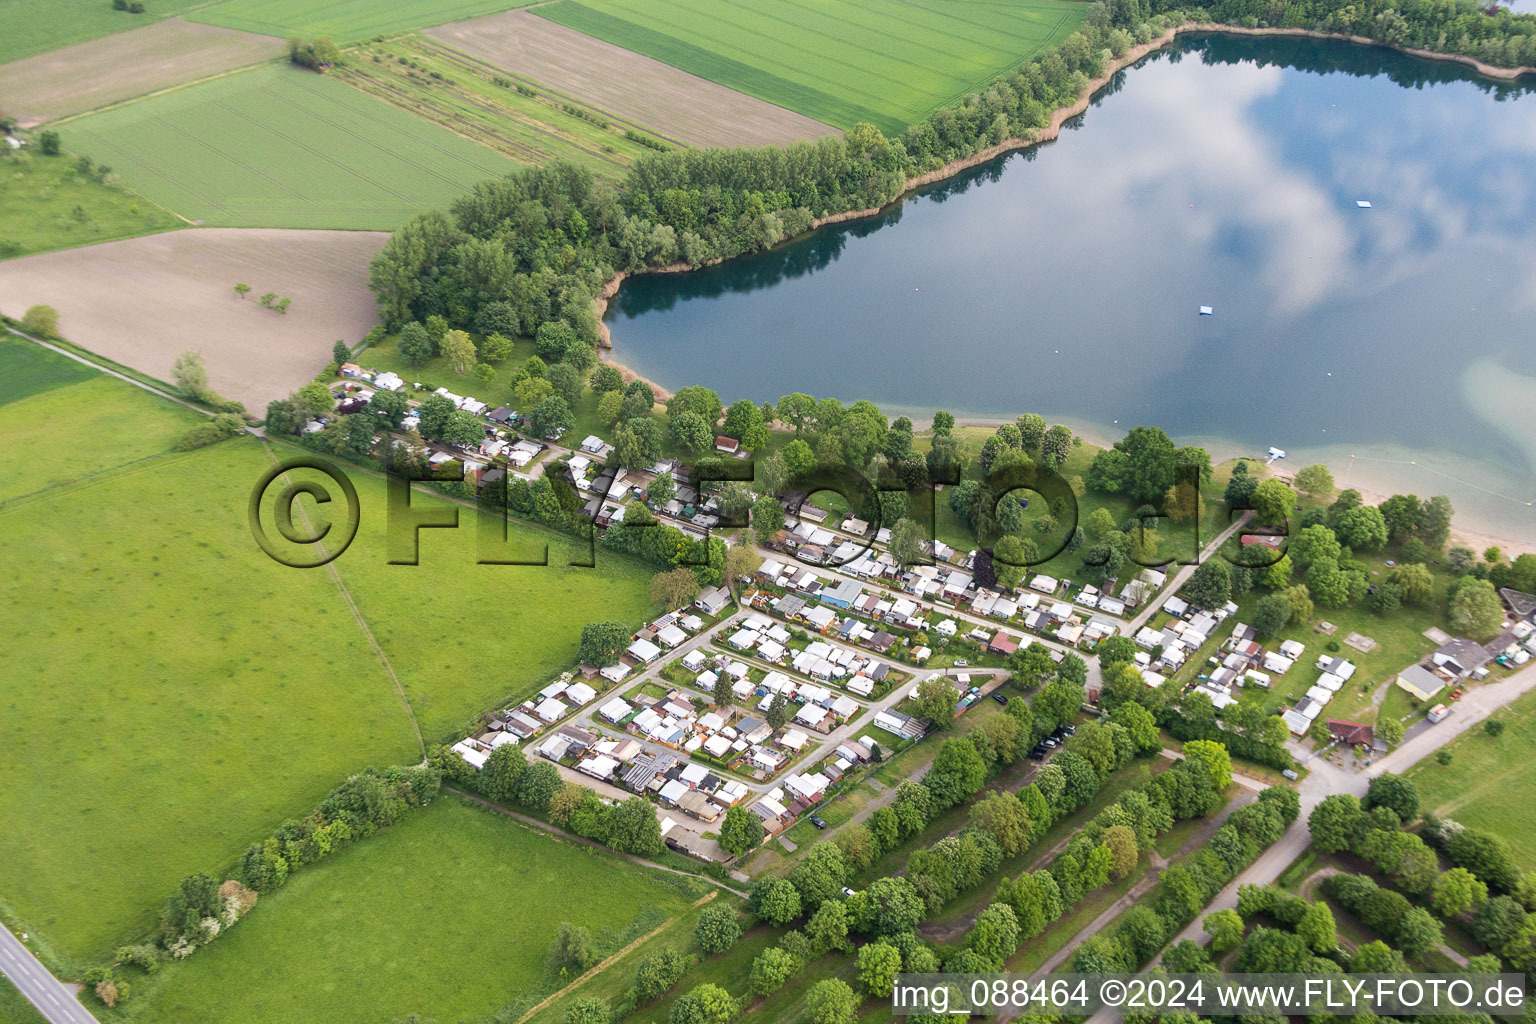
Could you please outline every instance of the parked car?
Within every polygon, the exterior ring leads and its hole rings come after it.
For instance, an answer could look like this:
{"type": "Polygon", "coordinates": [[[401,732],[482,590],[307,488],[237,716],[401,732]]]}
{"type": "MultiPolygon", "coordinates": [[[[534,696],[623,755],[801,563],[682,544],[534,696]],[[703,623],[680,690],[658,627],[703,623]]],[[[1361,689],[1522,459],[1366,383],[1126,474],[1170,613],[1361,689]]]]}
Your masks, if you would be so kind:
{"type": "Polygon", "coordinates": [[[1001,691],[995,691],[991,696],[998,704],[1007,705],[1008,699],[1001,691]]]}
{"type": "Polygon", "coordinates": [[[969,663],[967,659],[956,659],[953,666],[960,668],[964,668],[969,667],[969,663]]]}
{"type": "Polygon", "coordinates": [[[1041,761],[1045,756],[1045,748],[1040,746],[1036,746],[1029,751],[1027,756],[1032,760],[1041,761]]]}
{"type": "Polygon", "coordinates": [[[1294,781],[1298,779],[1299,777],[1298,773],[1291,769],[1286,769],[1282,771],[1283,778],[1294,781]]]}
{"type": "Polygon", "coordinates": [[[825,821],[818,816],[812,816],[810,819],[811,823],[819,830],[824,830],[828,827],[825,821]]]}

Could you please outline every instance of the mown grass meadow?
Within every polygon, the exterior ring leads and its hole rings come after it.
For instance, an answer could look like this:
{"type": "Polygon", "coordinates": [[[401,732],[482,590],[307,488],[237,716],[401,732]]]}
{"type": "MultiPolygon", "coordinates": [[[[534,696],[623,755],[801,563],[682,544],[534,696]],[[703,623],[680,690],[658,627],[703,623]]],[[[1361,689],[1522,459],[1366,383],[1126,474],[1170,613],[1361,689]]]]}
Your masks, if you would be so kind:
{"type": "Polygon", "coordinates": [[[228,0],[197,10],[189,19],[260,34],[286,37],[298,35],[310,38],[327,34],[342,46],[381,35],[389,35],[524,6],[531,0],[363,0],[324,0],[315,3],[304,0],[228,0]]]}

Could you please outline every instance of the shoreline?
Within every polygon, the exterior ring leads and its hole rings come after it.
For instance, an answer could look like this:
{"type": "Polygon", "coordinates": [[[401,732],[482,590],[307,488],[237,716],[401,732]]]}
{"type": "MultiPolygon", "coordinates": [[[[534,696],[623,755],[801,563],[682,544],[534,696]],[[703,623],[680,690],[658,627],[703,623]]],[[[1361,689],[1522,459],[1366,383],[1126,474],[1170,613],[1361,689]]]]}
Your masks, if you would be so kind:
{"type": "MultiPolygon", "coordinates": [[[[901,192],[885,205],[830,214],[813,220],[806,232],[778,243],[784,245],[827,226],[876,216],[907,200],[919,189],[1015,152],[1057,140],[1066,121],[1087,111],[1094,97],[1120,73],[1170,45],[1186,33],[1302,37],[1372,46],[1420,58],[1463,64],[1481,76],[1509,82],[1536,73],[1536,67],[1503,68],[1489,65],[1474,58],[1392,45],[1367,37],[1299,28],[1277,27],[1250,28],[1207,22],[1187,22],[1169,28],[1156,38],[1130,48],[1120,58],[1110,60],[1102,74],[1091,80],[1073,102],[1052,112],[1048,125],[1025,136],[1014,137],[905,180],[901,192]]],[[[724,263],[718,256],[695,267],[683,262],[629,272],[621,271],[605,282],[595,302],[600,331],[601,361],[618,369],[626,381],[641,380],[652,388],[659,402],[671,399],[673,392],[616,358],[612,332],[605,318],[611,300],[631,275],[682,273],[724,263]]],[[[1479,528],[1452,528],[1452,543],[1464,543],[1478,551],[1495,543],[1507,551],[1536,552],[1536,541],[1510,538],[1479,522],[1479,528]]],[[[994,427],[1013,418],[957,415],[957,426],[994,427]]],[[[1114,441],[1091,435],[1099,432],[1091,427],[1089,433],[1079,433],[1085,442],[1107,449],[1114,441]]],[[[1377,503],[1389,496],[1377,490],[1357,486],[1366,499],[1377,503]]],[[[1239,457],[1245,446],[1230,440],[1231,454],[1217,461],[1239,457]]]]}

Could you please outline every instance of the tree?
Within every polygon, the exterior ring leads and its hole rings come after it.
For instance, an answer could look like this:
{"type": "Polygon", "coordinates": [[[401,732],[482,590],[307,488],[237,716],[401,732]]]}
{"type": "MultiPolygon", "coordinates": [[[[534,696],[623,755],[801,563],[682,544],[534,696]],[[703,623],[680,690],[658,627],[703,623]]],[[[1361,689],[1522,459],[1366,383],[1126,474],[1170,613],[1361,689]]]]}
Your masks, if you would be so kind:
{"type": "Polygon", "coordinates": [[[1423,606],[1428,604],[1433,600],[1435,589],[1434,581],[1427,567],[1418,563],[1408,563],[1397,566],[1389,575],[1388,580],[1399,588],[1404,603],[1423,606]]]}
{"type": "Polygon", "coordinates": [[[653,807],[646,798],[636,795],[611,808],[607,814],[609,830],[607,845],[615,851],[643,856],[653,856],[661,852],[664,847],[659,820],[653,807]]]}
{"type": "Polygon", "coordinates": [[[1110,877],[1116,880],[1126,877],[1135,866],[1139,857],[1139,852],[1135,833],[1126,825],[1114,825],[1103,832],[1103,842],[1109,847],[1111,858],[1110,877]]]}
{"type": "Polygon", "coordinates": [[[594,959],[590,934],[586,928],[563,921],[551,948],[551,957],[558,968],[576,973],[582,972],[594,959]]]}
{"type": "Polygon", "coordinates": [[[1472,929],[1475,938],[1489,950],[1501,950],[1512,943],[1525,929],[1528,915],[1525,909],[1508,896],[1500,895],[1487,900],[1478,910],[1473,918],[1472,929]]]}
{"type": "Polygon", "coordinates": [[[986,778],[986,764],[974,745],[968,738],[946,739],[935,757],[932,766],[921,781],[932,794],[936,805],[942,808],[954,806],[978,791],[986,778]]]}
{"type": "Polygon", "coordinates": [[[765,493],[751,505],[751,520],[754,534],[759,542],[765,542],[784,527],[785,519],[784,509],[777,498],[772,493],[765,493]]]}
{"type": "Polygon", "coordinates": [[[704,983],[697,986],[675,1002],[668,1016],[668,1024],[733,1024],[740,1012],[740,1007],[724,988],[712,983],[704,983]]]}
{"type": "Polygon", "coordinates": [[[1484,733],[1491,738],[1497,738],[1505,731],[1505,724],[1503,720],[1498,718],[1489,718],[1484,722],[1484,733]]]}
{"type": "Polygon", "coordinates": [[[1212,950],[1218,953],[1224,953],[1236,948],[1242,943],[1245,926],[1242,919],[1235,910],[1225,909],[1206,916],[1203,923],[1204,930],[1212,937],[1211,946],[1212,950]]]}
{"type": "Polygon", "coordinates": [[[1332,497],[1335,485],[1332,474],[1324,464],[1312,464],[1297,471],[1294,482],[1297,490],[1312,497],[1325,500],[1332,497]]]}
{"type": "Polygon", "coordinates": [[[1194,740],[1186,743],[1183,748],[1184,758],[1202,763],[1208,772],[1212,788],[1218,793],[1224,792],[1231,784],[1231,767],[1230,756],[1226,747],[1220,743],[1208,740],[1194,740]]]}
{"type": "MultiPolygon", "coordinates": [[[[195,400],[206,401],[211,395],[207,372],[201,355],[191,351],[183,351],[174,361],[172,369],[173,377],[180,391],[186,396],[195,400]]],[[[327,402],[326,411],[333,407],[333,403],[327,402]]]]}
{"type": "Polygon", "coordinates": [[[463,446],[473,445],[485,439],[484,429],[477,418],[466,410],[453,410],[449,415],[446,422],[438,433],[437,438],[445,443],[463,446]]]}
{"type": "Polygon", "coordinates": [[[801,970],[802,964],[793,956],[777,946],[765,949],[753,962],[749,979],[749,988],[753,995],[765,996],[777,991],[792,977],[801,970]]]}
{"type": "Polygon", "coordinates": [[[721,826],[719,840],[721,847],[734,854],[740,855],[756,847],[764,838],[764,827],[760,817],[740,805],[736,805],[729,809],[721,826]]]}
{"type": "Polygon", "coordinates": [[[1401,743],[1405,733],[1405,728],[1400,720],[1390,716],[1378,717],[1375,729],[1376,735],[1386,744],[1389,749],[1395,749],[1401,743]]]}
{"type": "Polygon", "coordinates": [[[974,952],[985,962],[999,970],[1003,968],[1005,961],[1017,949],[1020,939],[1020,928],[1012,907],[1003,902],[996,902],[989,905],[979,914],[973,927],[966,935],[966,948],[974,952]]]}
{"type": "Polygon", "coordinates": [[[1192,602],[1199,607],[1210,609],[1219,609],[1231,598],[1231,575],[1224,560],[1218,559],[1211,559],[1202,563],[1197,567],[1186,585],[1185,590],[1192,602]]]}
{"type": "Polygon", "coordinates": [[[521,779],[527,767],[526,760],[521,749],[512,744],[504,744],[495,748],[487,758],[475,779],[475,787],[491,800],[503,803],[512,803],[519,793],[521,779]]]}
{"type": "Polygon", "coordinates": [[[1308,823],[1312,845],[1321,853],[1328,854],[1351,850],[1363,835],[1366,827],[1366,818],[1356,797],[1346,794],[1334,794],[1324,798],[1310,813],[1308,823]]]}
{"type": "Polygon", "coordinates": [[[1372,550],[1380,548],[1387,543],[1389,534],[1387,525],[1379,509],[1367,505],[1346,511],[1334,522],[1334,530],[1341,542],[1355,550],[1372,550]]]}
{"type": "Polygon", "coordinates": [[[1418,817],[1419,797],[1415,785],[1405,777],[1388,773],[1373,778],[1369,783],[1366,796],[1361,802],[1362,809],[1366,811],[1379,806],[1391,809],[1402,823],[1410,823],[1418,817]]]}
{"type": "Polygon", "coordinates": [[[612,1016],[609,1006],[603,999],[593,996],[585,996],[576,999],[567,1007],[564,1017],[565,1024],[610,1024],[612,1016]]]}
{"type": "Polygon", "coordinates": [[[890,553],[897,563],[905,568],[921,562],[924,558],[923,546],[925,539],[922,528],[910,518],[900,518],[892,525],[889,541],[890,553]]]}
{"type": "Polygon", "coordinates": [[[1488,886],[1465,868],[1455,867],[1438,875],[1431,887],[1430,902],[1436,912],[1443,917],[1450,918],[1480,907],[1488,898],[1488,886]]]}
{"type": "Polygon", "coordinates": [[[630,633],[623,623],[612,621],[600,621],[586,624],[582,629],[577,658],[578,662],[601,667],[617,663],[620,654],[629,643],[630,633]]]}
{"type": "Polygon", "coordinates": [[[915,697],[912,702],[914,716],[928,719],[936,730],[946,730],[954,720],[954,707],[957,701],[956,692],[952,685],[942,676],[932,676],[917,684],[915,697]]]}
{"type": "Polygon", "coordinates": [[[1330,908],[1325,902],[1311,903],[1295,926],[1296,933],[1304,940],[1313,952],[1324,954],[1332,952],[1338,945],[1335,919],[1330,908]]]}
{"type": "Polygon", "coordinates": [[[702,455],[712,450],[714,443],[714,434],[711,426],[699,413],[685,410],[670,418],[670,430],[673,441],[676,446],[696,456],[702,455]]]}
{"type": "Polygon", "coordinates": [[[1450,624],[1455,632],[1477,640],[1485,640],[1496,634],[1503,620],[1502,603],[1494,586],[1489,581],[1472,579],[1458,588],[1450,601],[1449,614],[1450,624]]]}
{"type": "Polygon", "coordinates": [[[1280,594],[1270,594],[1261,598],[1257,604],[1253,622],[1255,630],[1262,636],[1273,636],[1288,624],[1292,615],[1292,605],[1280,594]]]}
{"type": "Polygon", "coordinates": [[[890,996],[897,976],[902,970],[901,954],[895,947],[885,942],[872,942],[859,949],[857,960],[859,981],[868,995],[882,998],[890,996]]]}
{"type": "Polygon", "coordinates": [[[796,864],[787,877],[799,893],[802,906],[810,912],[818,908],[823,902],[836,898],[845,884],[847,872],[839,846],[830,842],[819,842],[811,849],[809,855],[796,864]]]}
{"type": "Polygon", "coordinates": [[[700,947],[704,952],[712,954],[725,952],[733,946],[742,934],[741,922],[735,910],[727,904],[717,903],[704,909],[697,920],[695,930],[695,937],[700,947]]]}
{"type": "Polygon", "coordinates": [[[1326,559],[1336,561],[1342,556],[1342,547],[1337,536],[1326,525],[1314,524],[1302,529],[1290,542],[1288,554],[1291,559],[1298,567],[1306,568],[1317,562],[1326,559]]]}
{"type": "Polygon", "coordinates": [[[781,928],[801,915],[801,900],[799,891],[795,885],[786,879],[769,877],[756,880],[751,886],[748,904],[749,910],[760,920],[781,928]]]}
{"type": "Polygon", "coordinates": [[[24,312],[21,325],[26,332],[40,338],[53,339],[58,338],[58,313],[53,307],[40,304],[31,306],[24,312]]]}
{"type": "Polygon", "coordinates": [[[551,436],[562,429],[568,430],[574,426],[574,417],[565,399],[557,395],[549,395],[538,402],[528,415],[530,428],[538,436],[551,436]]]}
{"type": "Polygon", "coordinates": [[[815,953],[820,954],[835,950],[844,953],[851,952],[852,947],[847,938],[850,925],[848,910],[842,901],[835,899],[826,899],[819,907],[807,923],[805,930],[815,953]]]}
{"type": "Polygon", "coordinates": [[[997,841],[1005,856],[1012,857],[1026,848],[1033,837],[1033,832],[1029,818],[1022,805],[1013,793],[1003,792],[992,792],[972,806],[970,816],[971,826],[990,832],[997,841]]]}
{"type": "Polygon", "coordinates": [[[1286,521],[1295,504],[1295,493],[1279,479],[1271,478],[1260,482],[1252,492],[1251,501],[1258,522],[1270,525],[1280,525],[1286,521]]]}
{"type": "Polygon", "coordinates": [[[812,986],[807,996],[807,1004],[810,1011],[809,1024],[855,1024],[857,1018],[858,1000],[852,988],[839,979],[832,978],[821,981],[812,986]]]}
{"type": "Polygon", "coordinates": [[[788,698],[784,692],[780,691],[774,697],[765,713],[765,719],[770,728],[775,732],[783,728],[790,718],[790,707],[788,698]]]}
{"type": "Polygon", "coordinates": [[[651,601],[669,611],[673,611],[686,605],[698,595],[700,586],[697,576],[688,568],[679,568],[670,571],[660,572],[653,576],[648,586],[648,595],[651,601]]]}

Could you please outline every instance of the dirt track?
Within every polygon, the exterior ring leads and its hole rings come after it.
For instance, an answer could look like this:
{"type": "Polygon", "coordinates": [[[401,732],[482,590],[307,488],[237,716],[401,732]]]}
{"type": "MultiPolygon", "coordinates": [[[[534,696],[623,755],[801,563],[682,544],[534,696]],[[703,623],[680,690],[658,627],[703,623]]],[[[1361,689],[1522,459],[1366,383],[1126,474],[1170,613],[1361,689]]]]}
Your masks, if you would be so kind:
{"type": "Polygon", "coordinates": [[[24,126],[77,113],[276,57],[284,52],[284,42],[276,38],[170,18],[139,28],[31,57],[0,66],[0,113],[18,117],[24,126]]]}
{"type": "Polygon", "coordinates": [[[779,144],[838,133],[833,127],[546,20],[525,11],[512,11],[426,29],[426,35],[541,86],[596,106],[691,146],[716,147],[779,144]]]}
{"type": "Polygon", "coordinates": [[[354,345],[376,321],[373,297],[367,288],[368,262],[388,238],[386,233],[308,230],[197,228],[0,262],[0,311],[18,319],[29,305],[43,303],[59,309],[61,333],[75,344],[164,380],[170,380],[172,362],[188,348],[204,355],[213,389],[260,415],[269,400],[282,397],[310,379],[329,360],[332,343],[339,337],[354,345]],[[293,299],[286,315],[258,306],[257,297],[268,290],[293,299]],[[252,295],[241,301],[232,290],[237,281],[252,285],[252,295]]]}

